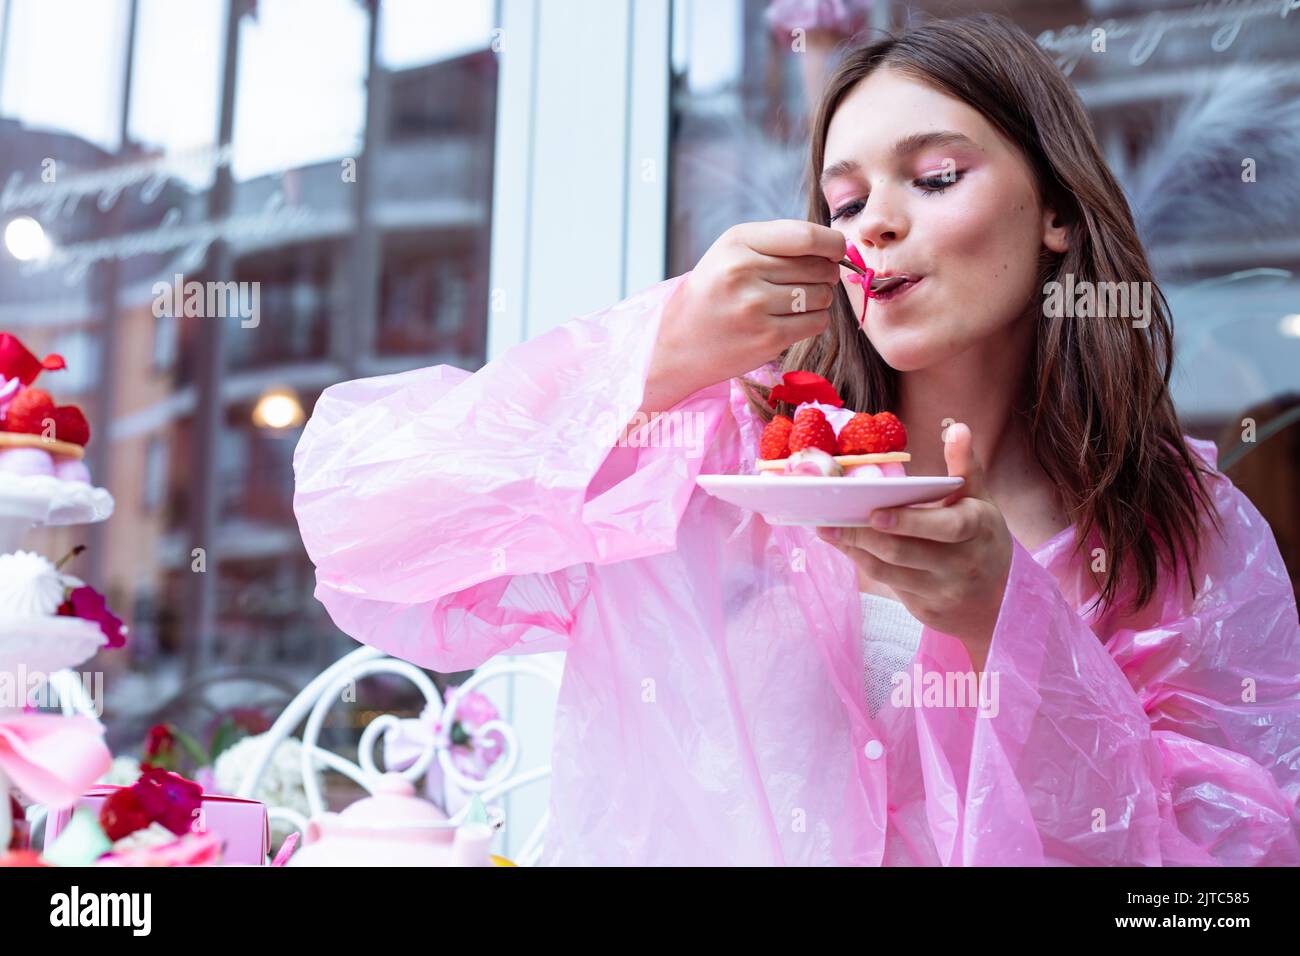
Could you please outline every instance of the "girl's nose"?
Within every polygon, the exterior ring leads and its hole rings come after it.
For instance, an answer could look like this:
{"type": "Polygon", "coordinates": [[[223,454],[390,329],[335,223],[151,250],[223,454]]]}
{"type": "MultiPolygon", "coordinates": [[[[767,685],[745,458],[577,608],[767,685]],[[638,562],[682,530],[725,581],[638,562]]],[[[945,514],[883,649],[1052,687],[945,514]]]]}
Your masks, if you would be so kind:
{"type": "Polygon", "coordinates": [[[859,219],[858,230],[860,244],[866,247],[880,247],[898,241],[905,233],[905,226],[901,218],[886,201],[877,197],[878,189],[865,207],[859,219]]]}

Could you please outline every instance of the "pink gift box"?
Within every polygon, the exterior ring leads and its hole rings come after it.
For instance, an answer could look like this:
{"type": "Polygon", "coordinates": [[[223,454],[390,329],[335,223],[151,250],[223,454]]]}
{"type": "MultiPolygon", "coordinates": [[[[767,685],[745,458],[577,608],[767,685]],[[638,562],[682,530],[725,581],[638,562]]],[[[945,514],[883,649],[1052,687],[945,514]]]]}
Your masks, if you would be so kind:
{"type": "MultiPolygon", "coordinates": [[[[202,818],[205,829],[218,835],[223,841],[222,865],[243,865],[264,866],[270,850],[270,831],[267,811],[263,802],[226,795],[205,793],[202,797],[202,818]]],[[[86,792],[75,806],[52,812],[46,824],[44,848],[48,850],[71,817],[76,808],[86,807],[98,814],[102,804],[109,794],[122,787],[101,785],[86,792]]]]}

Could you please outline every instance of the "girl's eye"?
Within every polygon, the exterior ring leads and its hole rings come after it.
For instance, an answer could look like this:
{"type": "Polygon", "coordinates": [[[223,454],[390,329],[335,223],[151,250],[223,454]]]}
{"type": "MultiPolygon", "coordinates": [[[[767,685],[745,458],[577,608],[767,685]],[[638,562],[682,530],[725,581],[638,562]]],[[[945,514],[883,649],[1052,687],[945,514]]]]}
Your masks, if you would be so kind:
{"type": "Polygon", "coordinates": [[[913,184],[922,190],[923,194],[929,195],[942,193],[956,182],[962,178],[963,173],[958,171],[949,175],[939,174],[928,177],[922,177],[915,180],[913,184]]]}
{"type": "MultiPolygon", "coordinates": [[[[920,189],[924,195],[941,194],[961,179],[964,174],[963,170],[936,174],[932,176],[922,177],[913,180],[913,185],[920,189]]],[[[858,215],[865,206],[865,200],[854,200],[834,212],[829,218],[829,222],[833,223],[844,217],[852,217],[858,215]]]]}
{"type": "Polygon", "coordinates": [[[834,222],[844,216],[855,216],[861,211],[864,205],[863,201],[856,200],[842,207],[830,216],[830,222],[834,222]]]}

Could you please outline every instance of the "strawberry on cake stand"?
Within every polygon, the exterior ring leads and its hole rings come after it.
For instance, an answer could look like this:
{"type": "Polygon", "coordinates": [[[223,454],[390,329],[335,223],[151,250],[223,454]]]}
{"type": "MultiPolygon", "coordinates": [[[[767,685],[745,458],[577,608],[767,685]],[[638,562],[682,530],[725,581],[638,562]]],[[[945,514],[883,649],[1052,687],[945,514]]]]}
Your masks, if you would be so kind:
{"type": "Polygon", "coordinates": [[[113,498],[105,489],[94,487],[83,459],[91,435],[88,422],[78,406],[56,404],[49,392],[34,385],[41,373],[65,368],[63,357],[51,354],[40,360],[13,335],[0,332],[0,554],[14,550],[28,530],[39,525],[72,525],[103,521],[113,513],[113,498]]]}
{"type": "Polygon", "coordinates": [[[72,525],[103,521],[113,513],[113,499],[105,489],[94,487],[83,459],[91,430],[79,407],[56,404],[49,392],[34,385],[39,375],[66,367],[58,354],[38,359],[13,335],[0,332],[0,854],[12,840],[10,789],[23,791],[32,801],[54,807],[69,805],[106,770],[112,758],[102,741],[103,728],[94,718],[28,712],[29,695],[60,672],[83,663],[104,647],[120,646],[125,630],[104,604],[102,596],[37,553],[17,550],[28,530],[41,525],[72,525]]]}

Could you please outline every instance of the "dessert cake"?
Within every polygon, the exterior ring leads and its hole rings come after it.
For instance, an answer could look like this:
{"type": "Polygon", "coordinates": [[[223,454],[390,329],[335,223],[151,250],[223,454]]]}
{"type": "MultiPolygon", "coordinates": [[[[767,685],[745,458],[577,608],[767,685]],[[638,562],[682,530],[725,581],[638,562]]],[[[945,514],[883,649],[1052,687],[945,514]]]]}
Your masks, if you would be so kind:
{"type": "Polygon", "coordinates": [[[763,428],[756,467],[758,474],[767,476],[874,477],[904,477],[910,456],[906,451],[907,436],[904,425],[889,411],[872,414],[846,409],[830,381],[810,371],[784,372],[782,383],[772,388],[767,401],[774,409],[781,400],[796,406],[793,418],[778,414],[763,428]]]}

